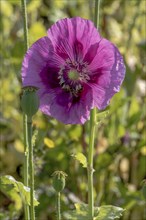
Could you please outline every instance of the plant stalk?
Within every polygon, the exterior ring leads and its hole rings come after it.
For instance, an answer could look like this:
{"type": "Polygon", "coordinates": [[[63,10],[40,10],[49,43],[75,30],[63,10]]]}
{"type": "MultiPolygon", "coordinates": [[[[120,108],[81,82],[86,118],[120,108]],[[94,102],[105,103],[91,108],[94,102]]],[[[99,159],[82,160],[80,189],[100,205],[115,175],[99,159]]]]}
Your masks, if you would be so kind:
{"type": "MultiPolygon", "coordinates": [[[[89,212],[90,220],[93,220],[94,216],[94,202],[93,185],[93,171],[94,173],[93,165],[93,161],[94,147],[96,123],[96,108],[94,109],[92,109],[90,115],[90,131],[89,142],[88,159],[88,198],[89,212]]],[[[94,19],[94,23],[97,28],[99,28],[99,14],[100,4],[100,0],[95,0],[95,8],[94,19]]]]}
{"type": "Polygon", "coordinates": [[[93,171],[94,173],[93,165],[93,161],[94,145],[95,134],[96,122],[96,109],[92,109],[90,115],[90,135],[89,142],[88,159],[88,199],[89,211],[89,215],[91,219],[89,220],[92,220],[94,216],[94,203],[93,186],[93,171]]]}
{"type": "Polygon", "coordinates": [[[23,26],[24,30],[24,38],[25,52],[27,51],[29,47],[28,38],[28,29],[27,16],[26,1],[27,0],[21,0],[22,9],[23,15],[23,21],[24,25],[23,23],[24,27],[23,26]]]}
{"type": "Polygon", "coordinates": [[[30,187],[30,218],[31,220],[35,220],[34,202],[34,173],[33,158],[33,152],[32,137],[32,118],[27,118],[27,124],[28,134],[27,138],[28,136],[27,140],[29,152],[29,163],[30,179],[29,183],[30,187]]]}
{"type": "MultiPolygon", "coordinates": [[[[23,173],[24,177],[24,185],[28,187],[28,162],[29,154],[28,150],[27,137],[28,133],[27,135],[27,117],[23,112],[23,122],[24,138],[24,149],[25,147],[24,152],[24,175],[23,173]]],[[[28,217],[30,216],[29,213],[29,207],[25,202],[24,200],[24,207],[25,219],[27,220],[31,219],[28,217]]]]}
{"type": "Polygon", "coordinates": [[[61,216],[60,205],[60,192],[57,192],[57,220],[61,220],[61,216]]]}
{"type": "MultiPolygon", "coordinates": [[[[24,139],[24,175],[23,173],[24,177],[24,185],[28,187],[28,177],[29,179],[28,170],[28,162],[29,154],[27,142],[27,135],[28,137],[27,130],[28,130],[27,127],[27,118],[26,114],[23,113],[23,123],[24,139]]],[[[28,41],[28,34],[27,19],[26,2],[25,0],[21,0],[22,10],[23,14],[23,18],[24,28],[23,26],[24,32],[24,40],[25,52],[26,52],[29,46],[28,41]]],[[[24,210],[25,220],[29,220],[30,218],[29,211],[29,207],[24,201],[24,210]]]]}
{"type": "Polygon", "coordinates": [[[101,0],[95,0],[95,8],[94,19],[94,23],[97,28],[99,28],[99,26],[100,22],[99,24],[100,18],[99,20],[100,16],[100,6],[101,0]]]}

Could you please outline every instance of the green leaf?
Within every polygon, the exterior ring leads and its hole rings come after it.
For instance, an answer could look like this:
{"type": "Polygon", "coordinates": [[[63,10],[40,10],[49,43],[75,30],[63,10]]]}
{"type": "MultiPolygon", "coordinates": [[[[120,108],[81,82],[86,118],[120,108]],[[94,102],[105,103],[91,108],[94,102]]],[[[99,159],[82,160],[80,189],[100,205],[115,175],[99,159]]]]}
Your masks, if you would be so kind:
{"type": "Polygon", "coordinates": [[[89,220],[88,209],[88,205],[83,203],[76,203],[75,206],[76,210],[72,210],[65,213],[64,217],[66,218],[64,219],[71,220],[89,220]]]}
{"type": "Polygon", "coordinates": [[[82,203],[76,203],[75,206],[77,213],[86,213],[88,210],[88,204],[82,203]]]}
{"type": "MultiPolygon", "coordinates": [[[[30,205],[30,188],[23,185],[24,184],[20,182],[15,180],[12,176],[7,175],[5,176],[1,176],[1,180],[0,182],[1,188],[4,192],[8,192],[12,191],[16,193],[20,193],[21,199],[22,197],[23,202],[29,205],[30,205]]],[[[35,197],[34,199],[34,204],[36,207],[39,203],[36,199],[35,197]]]]}
{"type": "Polygon", "coordinates": [[[98,214],[95,216],[95,220],[108,220],[119,219],[121,217],[124,210],[122,208],[110,205],[104,205],[106,206],[102,206],[98,208],[99,210],[98,214]]]}
{"type": "MultiPolygon", "coordinates": [[[[108,206],[94,207],[94,220],[111,220],[118,219],[122,216],[122,212],[124,211],[122,208],[110,205],[106,205],[108,206]]],[[[90,217],[88,213],[88,205],[83,203],[78,203],[76,204],[75,205],[76,210],[69,211],[65,213],[64,214],[65,219],[72,220],[90,220],[90,217]]]]}
{"type": "Polygon", "coordinates": [[[87,166],[87,159],[84,154],[80,153],[78,153],[72,156],[81,163],[84,168],[88,167],[87,166]]]}

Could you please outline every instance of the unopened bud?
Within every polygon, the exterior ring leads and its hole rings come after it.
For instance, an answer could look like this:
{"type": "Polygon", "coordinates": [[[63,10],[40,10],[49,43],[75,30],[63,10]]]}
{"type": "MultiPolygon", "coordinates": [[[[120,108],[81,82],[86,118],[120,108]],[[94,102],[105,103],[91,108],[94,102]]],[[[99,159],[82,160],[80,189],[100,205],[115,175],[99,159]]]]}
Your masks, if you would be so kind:
{"type": "Polygon", "coordinates": [[[60,192],[64,189],[65,185],[65,181],[67,174],[62,171],[56,171],[52,174],[53,178],[53,185],[54,189],[58,192],[60,192]]]}
{"type": "Polygon", "coordinates": [[[24,89],[23,94],[21,100],[21,107],[23,111],[28,117],[32,117],[38,110],[39,106],[39,100],[38,96],[36,92],[37,88],[33,87],[24,87],[26,88],[22,88],[24,89]]]}

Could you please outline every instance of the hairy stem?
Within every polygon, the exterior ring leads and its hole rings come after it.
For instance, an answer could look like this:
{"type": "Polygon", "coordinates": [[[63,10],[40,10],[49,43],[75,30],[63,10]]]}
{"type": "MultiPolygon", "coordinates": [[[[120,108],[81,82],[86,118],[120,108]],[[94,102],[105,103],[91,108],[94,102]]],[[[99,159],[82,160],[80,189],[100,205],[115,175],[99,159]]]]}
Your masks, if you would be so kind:
{"type": "Polygon", "coordinates": [[[29,163],[30,179],[30,218],[31,220],[35,220],[34,202],[34,173],[33,158],[33,150],[32,139],[31,141],[32,137],[32,120],[31,118],[27,118],[27,126],[28,130],[28,134],[27,138],[28,137],[27,141],[29,150],[29,163]]]}
{"type": "MultiPolygon", "coordinates": [[[[24,148],[25,146],[24,153],[24,175],[23,173],[24,177],[24,185],[27,186],[28,186],[28,162],[29,154],[28,150],[27,137],[28,133],[27,135],[27,117],[23,112],[23,120],[24,136],[24,148]]],[[[24,207],[25,219],[28,220],[29,220],[29,207],[24,201],[24,207]]]]}
{"type": "MultiPolygon", "coordinates": [[[[88,159],[88,198],[89,212],[90,220],[93,220],[94,216],[94,203],[93,186],[93,174],[94,170],[93,167],[93,163],[94,145],[95,134],[96,122],[96,109],[92,109],[90,115],[90,131],[89,142],[88,159]]],[[[95,8],[94,19],[94,23],[97,28],[99,28],[99,16],[100,0],[95,0],[95,8]]]]}
{"type": "Polygon", "coordinates": [[[27,51],[29,47],[28,38],[28,30],[27,15],[26,4],[26,0],[21,0],[23,15],[24,29],[24,37],[25,51],[27,51]]]}
{"type": "MultiPolygon", "coordinates": [[[[24,139],[24,175],[23,173],[24,177],[24,185],[27,186],[28,186],[28,162],[29,154],[27,142],[27,117],[23,112],[23,123],[24,139]]],[[[28,43],[28,35],[27,20],[26,3],[26,1],[25,0],[21,0],[22,10],[23,14],[24,28],[23,26],[24,30],[24,40],[25,52],[26,52],[29,46],[28,43]]],[[[29,207],[25,202],[24,206],[25,220],[29,220],[29,207]]]]}
{"type": "Polygon", "coordinates": [[[97,28],[99,28],[99,23],[100,19],[99,21],[100,15],[100,6],[101,0],[95,0],[95,10],[94,19],[94,23],[97,28]]]}
{"type": "Polygon", "coordinates": [[[57,220],[61,220],[61,216],[60,207],[60,192],[57,192],[57,220]]]}
{"type": "Polygon", "coordinates": [[[92,109],[94,110],[91,110],[90,119],[90,137],[89,142],[88,159],[88,197],[89,211],[89,215],[91,219],[89,220],[92,220],[94,216],[94,203],[93,186],[93,171],[94,173],[93,165],[93,161],[94,145],[95,132],[96,120],[96,109],[92,109]]]}

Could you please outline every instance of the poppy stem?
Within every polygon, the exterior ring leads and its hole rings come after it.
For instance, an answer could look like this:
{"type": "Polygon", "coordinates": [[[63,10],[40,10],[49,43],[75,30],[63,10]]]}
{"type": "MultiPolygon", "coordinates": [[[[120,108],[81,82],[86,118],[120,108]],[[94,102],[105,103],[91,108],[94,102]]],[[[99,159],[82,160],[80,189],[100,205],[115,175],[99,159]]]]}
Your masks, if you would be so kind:
{"type": "Polygon", "coordinates": [[[100,6],[101,0],[95,0],[95,12],[94,19],[94,23],[97,28],[99,28],[99,26],[100,22],[99,24],[100,18],[99,20],[100,16],[100,6]]]}
{"type": "MultiPolygon", "coordinates": [[[[29,186],[28,181],[28,162],[29,154],[27,140],[27,134],[28,136],[27,131],[28,131],[27,126],[27,115],[23,113],[23,122],[24,138],[24,175],[23,173],[24,177],[24,185],[28,187],[29,186]]],[[[24,201],[24,207],[25,219],[28,220],[29,220],[29,207],[24,201]]]]}
{"type": "MultiPolygon", "coordinates": [[[[94,145],[95,138],[96,120],[96,108],[94,109],[92,109],[90,115],[90,130],[89,143],[88,160],[88,199],[89,211],[89,215],[91,219],[92,220],[93,220],[94,216],[94,202],[93,185],[93,174],[94,170],[93,167],[93,163],[94,145]]],[[[100,4],[100,0],[95,0],[95,8],[94,19],[94,23],[97,28],[99,28],[99,14],[100,4]]]]}
{"type": "Polygon", "coordinates": [[[27,125],[28,131],[27,129],[28,134],[27,137],[27,141],[29,152],[29,169],[30,179],[29,183],[30,187],[30,218],[31,220],[35,220],[34,202],[34,173],[33,158],[33,152],[32,137],[32,119],[31,117],[27,117],[27,125]]]}
{"type": "Polygon", "coordinates": [[[21,2],[23,14],[24,29],[24,39],[25,51],[27,51],[29,47],[28,38],[28,29],[27,16],[26,1],[27,0],[21,0],[21,2]]]}
{"type": "Polygon", "coordinates": [[[60,192],[57,192],[57,220],[61,220],[61,216],[60,207],[60,192]]]}
{"type": "MultiPolygon", "coordinates": [[[[23,123],[24,139],[24,175],[23,173],[24,177],[23,177],[24,179],[24,185],[28,187],[28,163],[29,153],[27,143],[27,116],[24,112],[23,115],[23,123]]],[[[25,50],[26,52],[29,46],[28,41],[28,34],[27,19],[26,2],[25,0],[21,0],[22,10],[23,14],[24,26],[24,40],[25,50]]],[[[27,220],[31,219],[29,217],[29,207],[25,202],[24,207],[24,211],[25,219],[27,220]]]]}
{"type": "Polygon", "coordinates": [[[94,145],[95,134],[96,122],[96,109],[92,109],[90,115],[90,130],[89,143],[88,160],[88,199],[89,211],[89,215],[91,219],[92,220],[94,216],[94,203],[93,186],[93,171],[94,173],[93,165],[93,161],[94,145]]]}

